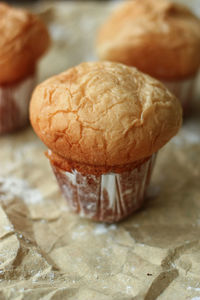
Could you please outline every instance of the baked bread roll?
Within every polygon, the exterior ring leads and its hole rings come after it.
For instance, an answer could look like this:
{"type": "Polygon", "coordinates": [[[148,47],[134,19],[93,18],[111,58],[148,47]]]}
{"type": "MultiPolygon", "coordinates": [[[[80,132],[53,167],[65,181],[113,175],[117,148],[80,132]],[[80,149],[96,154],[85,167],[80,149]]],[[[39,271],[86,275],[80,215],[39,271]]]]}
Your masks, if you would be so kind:
{"type": "Polygon", "coordinates": [[[200,66],[200,20],[185,6],[165,0],[132,0],[124,3],[117,8],[99,30],[97,41],[97,52],[100,59],[119,62],[136,67],[140,70],[158,79],[168,86],[168,87],[181,101],[184,108],[188,104],[187,100],[191,101],[191,95],[195,78],[200,66]]]}
{"type": "Polygon", "coordinates": [[[28,107],[31,93],[35,84],[35,72],[38,59],[45,53],[50,43],[50,38],[46,27],[42,21],[36,16],[25,10],[12,7],[4,3],[0,3],[0,133],[6,133],[18,129],[26,124],[28,120],[28,107]]]}
{"type": "Polygon", "coordinates": [[[47,154],[62,190],[72,210],[84,216],[97,220],[109,222],[118,221],[125,217],[140,207],[144,198],[144,193],[149,181],[155,155],[161,147],[169,141],[177,132],[181,125],[182,117],[182,111],[179,101],[158,81],[142,73],[135,68],[112,62],[93,62],[91,63],[83,63],[43,82],[34,91],[30,106],[30,117],[33,128],[37,134],[49,149],[47,154]]]}

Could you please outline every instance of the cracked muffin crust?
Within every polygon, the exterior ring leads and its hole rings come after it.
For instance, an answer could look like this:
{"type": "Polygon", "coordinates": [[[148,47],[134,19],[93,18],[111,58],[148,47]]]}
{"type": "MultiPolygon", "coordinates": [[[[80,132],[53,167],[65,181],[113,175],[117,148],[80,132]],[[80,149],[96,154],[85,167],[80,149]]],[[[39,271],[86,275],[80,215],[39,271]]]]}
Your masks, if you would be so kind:
{"type": "Polygon", "coordinates": [[[137,161],[143,160],[159,150],[170,138],[176,134],[181,124],[181,108],[178,100],[159,82],[135,69],[121,64],[109,62],[93,62],[89,63],[83,63],[43,82],[36,88],[31,99],[30,112],[31,123],[35,131],[45,144],[58,156],[62,159],[79,164],[94,166],[112,167],[127,164],[131,164],[137,161]]]}

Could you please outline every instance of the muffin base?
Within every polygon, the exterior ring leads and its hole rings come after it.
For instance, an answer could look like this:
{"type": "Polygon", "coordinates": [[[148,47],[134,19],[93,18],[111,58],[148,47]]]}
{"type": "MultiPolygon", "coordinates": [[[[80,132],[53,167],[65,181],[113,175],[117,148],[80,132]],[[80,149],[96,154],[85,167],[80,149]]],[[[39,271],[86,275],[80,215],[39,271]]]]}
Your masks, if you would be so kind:
{"type": "Polygon", "coordinates": [[[28,111],[31,94],[35,85],[36,80],[36,76],[37,75],[33,74],[19,82],[14,84],[0,85],[0,134],[9,133],[15,131],[24,127],[28,124],[29,116],[28,111]]]}
{"type": "Polygon", "coordinates": [[[51,164],[55,175],[62,192],[68,204],[70,210],[78,214],[82,217],[89,218],[97,221],[101,221],[109,223],[120,221],[140,208],[143,203],[146,189],[149,183],[155,159],[155,153],[147,160],[130,171],[126,171],[119,174],[115,173],[108,174],[104,174],[100,176],[92,175],[84,175],[75,170],[71,173],[63,170],[57,166],[51,164]]]}
{"type": "Polygon", "coordinates": [[[196,75],[189,78],[181,80],[171,81],[167,81],[161,80],[166,87],[179,99],[182,105],[184,114],[187,114],[190,108],[190,105],[193,97],[193,93],[196,77],[196,75]]]}

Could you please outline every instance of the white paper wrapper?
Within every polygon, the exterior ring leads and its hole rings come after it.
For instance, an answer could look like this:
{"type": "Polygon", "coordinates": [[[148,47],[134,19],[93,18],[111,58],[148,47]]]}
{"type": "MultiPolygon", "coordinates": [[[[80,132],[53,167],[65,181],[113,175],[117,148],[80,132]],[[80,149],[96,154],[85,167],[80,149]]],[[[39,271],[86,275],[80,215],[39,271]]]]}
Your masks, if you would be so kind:
{"type": "Polygon", "coordinates": [[[98,221],[109,222],[114,222],[119,221],[126,217],[141,207],[144,200],[145,191],[149,183],[155,158],[155,154],[153,156],[143,163],[132,170],[124,172],[119,174],[115,173],[108,174],[104,174],[100,176],[90,175],[83,175],[75,170],[72,173],[64,171],[56,166],[52,165],[53,170],[63,194],[68,203],[70,210],[78,214],[83,217],[90,218],[98,221]]]}
{"type": "Polygon", "coordinates": [[[197,75],[193,76],[184,80],[170,81],[163,81],[162,79],[163,84],[179,99],[182,105],[184,114],[188,114],[187,113],[190,107],[190,105],[193,99],[193,92],[197,75]]]}
{"type": "Polygon", "coordinates": [[[28,121],[28,111],[31,94],[35,85],[36,80],[36,76],[37,75],[33,74],[22,81],[15,84],[0,85],[0,134],[8,133],[19,129],[27,125],[28,121]]]}

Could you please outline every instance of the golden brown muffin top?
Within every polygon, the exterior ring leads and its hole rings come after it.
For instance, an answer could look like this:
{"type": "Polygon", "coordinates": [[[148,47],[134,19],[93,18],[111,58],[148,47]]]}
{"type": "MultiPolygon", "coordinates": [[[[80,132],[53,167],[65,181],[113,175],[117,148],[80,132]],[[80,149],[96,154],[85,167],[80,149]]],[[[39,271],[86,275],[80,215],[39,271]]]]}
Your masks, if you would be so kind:
{"type": "Polygon", "coordinates": [[[50,39],[46,28],[42,21],[36,16],[23,9],[18,9],[10,6],[4,3],[0,3],[0,83],[6,83],[16,81],[24,77],[34,69],[34,66],[38,58],[45,52],[49,45],[50,39]]]}
{"type": "Polygon", "coordinates": [[[71,161],[96,166],[117,166],[131,163],[149,157],[152,153],[156,152],[172,137],[176,134],[181,125],[182,117],[182,110],[179,101],[158,81],[142,73],[135,68],[112,62],[93,62],[89,63],[83,63],[45,81],[36,87],[31,100],[30,109],[30,117],[33,128],[42,141],[55,153],[64,158],[71,161]]]}
{"type": "Polygon", "coordinates": [[[97,50],[98,54],[101,59],[121,62],[136,67],[142,71],[160,79],[177,79],[187,77],[197,72],[200,64],[200,21],[189,9],[182,5],[173,3],[166,0],[133,0],[124,3],[115,11],[100,29],[97,42],[97,50]]]}

